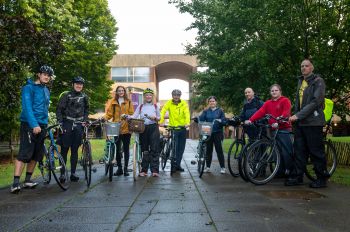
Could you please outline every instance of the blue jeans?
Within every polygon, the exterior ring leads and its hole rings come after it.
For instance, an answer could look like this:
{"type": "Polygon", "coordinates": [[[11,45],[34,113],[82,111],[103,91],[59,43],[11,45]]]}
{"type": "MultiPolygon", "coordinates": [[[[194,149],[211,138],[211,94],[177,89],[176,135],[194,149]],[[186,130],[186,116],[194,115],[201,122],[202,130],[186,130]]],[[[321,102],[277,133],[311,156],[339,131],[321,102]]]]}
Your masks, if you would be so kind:
{"type": "Polygon", "coordinates": [[[179,130],[175,130],[174,133],[175,142],[176,150],[176,164],[179,168],[181,166],[181,162],[185,148],[186,142],[186,129],[183,129],[179,130]]]}

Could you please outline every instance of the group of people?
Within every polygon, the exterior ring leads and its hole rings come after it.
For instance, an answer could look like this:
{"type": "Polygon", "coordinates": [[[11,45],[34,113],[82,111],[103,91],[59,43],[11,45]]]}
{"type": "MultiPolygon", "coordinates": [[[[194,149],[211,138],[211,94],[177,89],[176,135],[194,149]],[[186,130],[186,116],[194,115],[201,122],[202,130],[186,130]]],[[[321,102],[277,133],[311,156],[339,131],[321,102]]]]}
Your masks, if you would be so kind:
{"type": "MultiPolygon", "coordinates": [[[[309,186],[315,188],[326,187],[329,176],[326,167],[326,161],[322,133],[325,120],[323,111],[325,92],[325,82],[319,75],[313,73],[314,68],[310,59],[304,59],[301,64],[301,75],[298,82],[295,104],[295,114],[291,115],[291,101],[282,95],[281,85],[275,84],[270,87],[271,99],[264,103],[254,93],[252,88],[245,88],[246,101],[239,118],[247,124],[253,123],[268,114],[277,117],[288,117],[290,121],[279,124],[278,144],[281,149],[283,164],[283,171],[287,178],[284,184],[288,186],[303,184],[303,177],[306,167],[307,157],[311,157],[317,177],[309,186]],[[293,144],[289,133],[292,129],[292,122],[294,126],[295,138],[293,144]],[[294,156],[292,149],[294,145],[294,156]]],[[[186,129],[190,124],[190,114],[188,105],[181,97],[181,91],[177,89],[172,91],[172,99],[166,102],[161,111],[154,100],[154,91],[148,88],[144,92],[144,102],[135,109],[127,94],[127,90],[122,86],[118,86],[114,97],[106,110],[105,119],[114,122],[121,122],[120,134],[117,140],[118,152],[123,144],[124,161],[124,168],[121,161],[121,152],[117,153],[117,171],[113,174],[128,176],[129,149],[131,136],[128,126],[127,120],[131,118],[140,118],[145,120],[145,130],[140,135],[141,150],[143,154],[141,176],[147,176],[150,169],[153,177],[159,177],[159,158],[160,152],[159,133],[159,126],[164,123],[165,116],[168,112],[169,125],[182,128],[174,131],[176,151],[176,165],[172,171],[184,171],[181,163],[186,143],[186,129]]],[[[27,163],[25,180],[23,186],[27,188],[33,188],[38,184],[32,181],[31,177],[37,162],[43,160],[43,146],[48,120],[48,110],[50,99],[50,93],[46,86],[54,74],[52,67],[44,65],[38,69],[35,81],[29,80],[22,90],[22,109],[20,119],[20,149],[15,163],[14,180],[11,189],[12,194],[20,191],[20,177],[23,171],[24,164],[27,163]]],[[[63,130],[59,140],[62,155],[67,163],[67,153],[71,148],[71,172],[70,181],[75,182],[80,178],[75,174],[78,157],[78,149],[81,144],[83,132],[83,124],[74,122],[88,122],[89,104],[88,97],[83,92],[85,81],[82,77],[75,77],[72,81],[72,90],[66,92],[60,97],[56,112],[57,118],[63,130]]],[[[217,106],[217,98],[211,95],[208,99],[208,106],[199,116],[200,121],[214,122],[212,134],[207,143],[207,156],[205,172],[210,172],[213,149],[214,145],[218,157],[221,173],[225,174],[225,164],[222,146],[223,136],[223,130],[226,120],[223,110],[217,106]]],[[[251,127],[245,130],[250,139],[256,139],[258,131],[251,127]]],[[[275,119],[270,118],[269,124],[276,123],[275,119]]],[[[61,174],[60,181],[68,181],[61,174]]]]}

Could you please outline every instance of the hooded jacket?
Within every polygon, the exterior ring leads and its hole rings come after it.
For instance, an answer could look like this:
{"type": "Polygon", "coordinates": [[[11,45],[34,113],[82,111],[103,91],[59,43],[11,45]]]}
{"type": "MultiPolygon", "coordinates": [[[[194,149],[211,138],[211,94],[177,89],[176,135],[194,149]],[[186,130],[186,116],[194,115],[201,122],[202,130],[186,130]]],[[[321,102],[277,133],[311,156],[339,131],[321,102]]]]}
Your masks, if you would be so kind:
{"type": "Polygon", "coordinates": [[[190,114],[188,105],[186,101],[182,100],[177,104],[174,103],[172,99],[168,101],[167,101],[165,105],[163,107],[161,111],[161,118],[159,123],[163,123],[164,121],[164,117],[167,111],[169,112],[169,125],[172,126],[182,126],[189,125],[190,123],[190,114]]]}
{"type": "Polygon", "coordinates": [[[42,84],[36,84],[33,80],[28,80],[26,85],[22,87],[21,96],[22,101],[21,106],[22,104],[22,110],[20,116],[20,121],[28,123],[29,127],[32,128],[37,127],[41,125],[48,125],[48,110],[50,102],[50,93],[46,86],[42,84]]]}
{"type": "Polygon", "coordinates": [[[254,98],[250,101],[245,100],[242,111],[239,117],[240,117],[241,121],[244,121],[249,119],[255,112],[259,110],[264,103],[262,100],[260,100],[258,96],[254,96],[254,98]]]}
{"type": "Polygon", "coordinates": [[[81,121],[86,121],[88,120],[89,108],[88,97],[82,92],[77,92],[73,90],[63,94],[60,99],[57,108],[56,113],[57,119],[60,123],[67,119],[81,121]]]}
{"type": "Polygon", "coordinates": [[[221,123],[216,122],[214,123],[212,132],[222,132],[223,125],[225,125],[227,120],[226,121],[225,115],[222,109],[221,108],[217,108],[214,110],[213,110],[209,108],[205,110],[204,110],[200,116],[199,115],[199,120],[202,121],[208,122],[212,122],[216,119],[221,119],[221,123]]]}

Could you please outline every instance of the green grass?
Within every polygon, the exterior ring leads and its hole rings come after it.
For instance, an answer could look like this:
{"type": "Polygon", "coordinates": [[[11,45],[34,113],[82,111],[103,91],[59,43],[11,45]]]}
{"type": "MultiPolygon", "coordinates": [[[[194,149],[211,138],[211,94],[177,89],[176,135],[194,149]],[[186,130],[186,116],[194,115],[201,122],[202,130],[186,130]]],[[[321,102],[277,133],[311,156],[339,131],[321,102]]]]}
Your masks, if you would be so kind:
{"type": "Polygon", "coordinates": [[[337,142],[350,142],[350,136],[347,136],[343,137],[327,137],[331,140],[337,142]]]}

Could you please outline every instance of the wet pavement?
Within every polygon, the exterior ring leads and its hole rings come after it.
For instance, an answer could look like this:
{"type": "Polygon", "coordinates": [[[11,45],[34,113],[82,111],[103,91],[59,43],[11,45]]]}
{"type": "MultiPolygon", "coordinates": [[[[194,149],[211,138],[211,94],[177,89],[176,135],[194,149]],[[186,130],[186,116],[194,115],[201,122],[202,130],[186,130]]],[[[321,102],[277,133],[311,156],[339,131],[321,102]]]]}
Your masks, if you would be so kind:
{"type": "Polygon", "coordinates": [[[84,182],[72,183],[70,189],[65,192],[61,191],[54,180],[47,186],[41,184],[35,189],[25,189],[17,195],[9,194],[9,188],[0,190],[0,231],[163,231],[312,231],[350,231],[350,227],[347,221],[350,214],[350,188],[330,183],[328,188],[314,190],[309,188],[307,179],[304,186],[288,187],[283,187],[283,179],[277,179],[264,186],[255,186],[229,174],[220,174],[218,163],[214,156],[211,172],[199,179],[195,164],[191,165],[196,149],[196,141],[188,140],[184,157],[183,166],[186,172],[170,175],[168,166],[159,178],[151,177],[138,177],[137,181],[133,181],[132,174],[128,177],[114,177],[110,183],[104,175],[104,169],[103,165],[97,165],[97,172],[93,174],[93,181],[91,186],[88,190],[84,182]]]}

